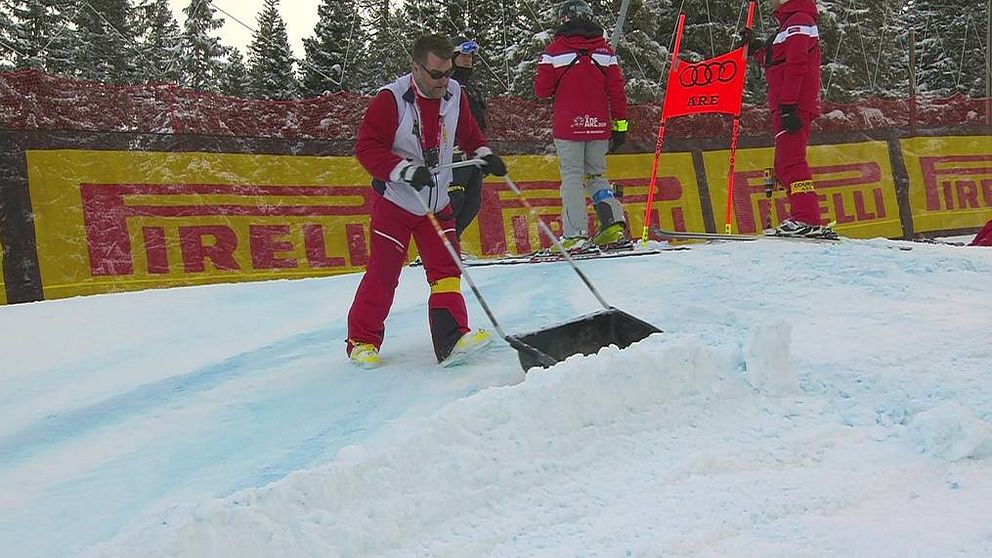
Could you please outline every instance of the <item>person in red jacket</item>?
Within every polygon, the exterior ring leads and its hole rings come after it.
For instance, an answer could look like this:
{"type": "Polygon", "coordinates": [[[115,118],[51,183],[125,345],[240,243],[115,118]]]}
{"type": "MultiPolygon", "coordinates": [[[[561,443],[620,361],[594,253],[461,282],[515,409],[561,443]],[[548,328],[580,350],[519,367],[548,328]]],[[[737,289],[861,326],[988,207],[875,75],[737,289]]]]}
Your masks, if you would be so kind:
{"type": "Polygon", "coordinates": [[[819,202],[807,159],[807,149],[812,121],[821,114],[820,105],[821,78],[820,73],[821,53],[817,23],[819,15],[814,0],[768,0],[779,26],[777,32],[764,41],[754,38],[748,28],[741,33],[744,42],[749,43],[749,54],[764,65],[768,87],[768,101],[772,116],[773,131],[775,135],[775,159],[774,166],[777,179],[786,187],[790,209],[790,217],[784,220],[775,231],[777,235],[833,238],[838,235],[828,226],[823,226],[819,202]]]}
{"type": "Polygon", "coordinates": [[[972,246],[992,246],[992,220],[990,220],[979,232],[969,245],[972,246]]]}
{"type": "Polygon", "coordinates": [[[503,161],[487,146],[458,83],[451,79],[453,46],[445,36],[427,35],[418,39],[413,46],[411,72],[383,87],[369,105],[358,132],[355,154],[360,164],[372,175],[374,189],[371,220],[369,261],[349,313],[346,351],[354,364],[371,369],[381,364],[379,350],[384,339],[385,323],[406,258],[411,237],[416,241],[430,287],[428,303],[429,325],[437,361],[451,364],[491,342],[491,335],[484,330],[470,331],[465,301],[460,290],[461,270],[427,215],[433,213],[456,253],[460,250],[447,191],[453,171],[436,167],[451,163],[456,142],[464,152],[486,161],[482,171],[499,176],[507,174],[503,161]]]}
{"type": "Polygon", "coordinates": [[[591,7],[584,0],[568,0],[559,9],[560,24],[553,40],[544,51],[539,61],[534,87],[537,98],[553,98],[553,138],[558,153],[561,178],[563,245],[570,250],[585,247],[589,242],[589,222],[585,200],[586,192],[592,200],[599,223],[598,232],[593,240],[596,245],[606,246],[627,240],[627,226],[622,207],[605,175],[607,151],[619,148],[625,141],[627,126],[627,103],[624,78],[615,54],[604,37],[604,29],[594,21],[591,7]]]}

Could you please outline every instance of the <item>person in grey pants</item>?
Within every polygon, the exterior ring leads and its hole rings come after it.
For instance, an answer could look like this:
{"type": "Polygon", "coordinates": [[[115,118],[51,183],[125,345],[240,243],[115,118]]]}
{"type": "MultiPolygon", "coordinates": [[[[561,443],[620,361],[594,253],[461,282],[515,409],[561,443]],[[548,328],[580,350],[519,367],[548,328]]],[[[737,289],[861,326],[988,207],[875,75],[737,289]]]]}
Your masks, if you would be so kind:
{"type": "Polygon", "coordinates": [[[537,98],[553,98],[553,136],[559,159],[561,178],[563,245],[569,250],[587,247],[590,234],[585,198],[587,193],[592,200],[599,226],[592,242],[601,248],[630,240],[622,207],[605,175],[607,151],[620,147],[625,142],[627,129],[627,103],[624,78],[615,54],[605,38],[603,28],[592,20],[592,8],[583,0],[568,0],[559,9],[560,24],[553,40],[540,57],[534,88],[537,98]]]}

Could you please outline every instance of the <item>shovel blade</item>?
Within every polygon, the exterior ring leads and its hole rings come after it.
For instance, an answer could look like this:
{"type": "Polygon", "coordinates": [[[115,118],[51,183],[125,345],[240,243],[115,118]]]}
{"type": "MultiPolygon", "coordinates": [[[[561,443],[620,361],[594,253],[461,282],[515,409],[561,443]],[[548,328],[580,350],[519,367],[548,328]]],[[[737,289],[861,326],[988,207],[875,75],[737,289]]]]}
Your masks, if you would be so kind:
{"type": "Polygon", "coordinates": [[[549,367],[575,354],[591,355],[608,346],[615,345],[622,349],[655,333],[661,333],[660,329],[620,310],[612,308],[584,316],[558,325],[528,333],[508,337],[506,341],[517,350],[520,362],[525,371],[534,367],[549,367]]]}

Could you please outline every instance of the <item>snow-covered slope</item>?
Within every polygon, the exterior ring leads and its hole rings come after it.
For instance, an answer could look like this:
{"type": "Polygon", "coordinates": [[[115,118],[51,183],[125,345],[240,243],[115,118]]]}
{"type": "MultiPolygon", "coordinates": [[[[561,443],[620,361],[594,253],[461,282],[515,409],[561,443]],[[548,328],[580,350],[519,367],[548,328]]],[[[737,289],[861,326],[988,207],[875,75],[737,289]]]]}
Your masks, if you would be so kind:
{"type": "MultiPolygon", "coordinates": [[[[205,287],[86,298],[10,307],[0,310],[0,383],[0,546],[13,556],[478,556],[992,556],[992,346],[988,342],[992,301],[992,250],[917,244],[907,253],[880,239],[830,245],[767,241],[694,246],[690,251],[580,263],[610,303],[666,330],[622,351],[613,348],[523,376],[512,349],[502,344],[471,365],[445,371],[433,364],[424,308],[427,290],[422,269],[405,270],[383,348],[386,367],[372,373],[349,367],[343,351],[344,321],[358,277],[205,287]]],[[[473,276],[506,331],[525,332],[595,310],[596,302],[565,263],[473,269],[473,276]]],[[[475,326],[486,326],[481,308],[468,295],[475,326]]]]}

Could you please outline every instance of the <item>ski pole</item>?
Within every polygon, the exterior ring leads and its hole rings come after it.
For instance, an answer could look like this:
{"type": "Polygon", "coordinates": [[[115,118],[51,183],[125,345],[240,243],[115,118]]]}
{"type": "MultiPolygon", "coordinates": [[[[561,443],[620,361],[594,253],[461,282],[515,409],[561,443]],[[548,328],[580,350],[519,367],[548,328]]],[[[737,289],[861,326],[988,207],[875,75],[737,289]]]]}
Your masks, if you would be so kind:
{"type": "Polygon", "coordinates": [[[772,198],[776,179],[771,168],[765,168],[763,172],[764,188],[766,197],[769,201],[768,210],[764,223],[764,230],[770,230],[772,227],[772,198]]]}
{"type": "Polygon", "coordinates": [[[580,270],[571,256],[547,225],[540,217],[534,208],[525,197],[509,176],[505,174],[504,179],[508,187],[513,191],[542,231],[553,243],[556,248],[564,257],[604,308],[608,310],[611,308],[595,288],[585,274],[580,270]]]}

